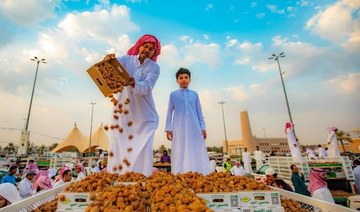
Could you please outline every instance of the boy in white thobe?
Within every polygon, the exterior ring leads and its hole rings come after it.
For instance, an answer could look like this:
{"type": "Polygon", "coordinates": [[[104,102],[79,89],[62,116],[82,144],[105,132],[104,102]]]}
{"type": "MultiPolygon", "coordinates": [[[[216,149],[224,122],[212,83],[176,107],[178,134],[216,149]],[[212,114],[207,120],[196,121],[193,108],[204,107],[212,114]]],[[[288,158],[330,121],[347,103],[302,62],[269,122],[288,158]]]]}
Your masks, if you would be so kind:
{"type": "Polygon", "coordinates": [[[176,73],[176,78],[180,88],[170,94],[165,130],[166,134],[168,140],[172,141],[171,168],[172,173],[177,174],[177,173],[198,172],[206,175],[211,172],[210,162],[205,144],[206,135],[205,124],[198,94],[194,91],[188,89],[191,79],[191,75],[190,71],[184,68],[180,68],[176,73]]]}
{"type": "Polygon", "coordinates": [[[246,174],[252,174],[251,160],[251,156],[250,152],[247,152],[247,148],[244,148],[244,150],[242,154],[242,159],[244,167],[244,170],[246,174]]]}
{"type": "Polygon", "coordinates": [[[264,160],[265,162],[265,157],[263,152],[259,149],[259,146],[256,146],[256,150],[254,151],[253,156],[256,161],[256,171],[258,171],[263,164],[264,160]]]}

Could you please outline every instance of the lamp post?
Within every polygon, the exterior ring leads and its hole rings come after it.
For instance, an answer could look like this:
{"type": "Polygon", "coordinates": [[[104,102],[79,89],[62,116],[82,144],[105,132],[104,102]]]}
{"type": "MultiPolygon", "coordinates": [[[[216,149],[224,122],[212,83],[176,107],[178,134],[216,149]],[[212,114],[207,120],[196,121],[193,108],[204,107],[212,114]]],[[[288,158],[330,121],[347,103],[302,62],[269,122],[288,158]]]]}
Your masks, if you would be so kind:
{"type": "MultiPolygon", "coordinates": [[[[285,97],[287,107],[289,118],[291,123],[293,123],[292,117],[289,104],[288,100],[285,86],[283,78],[283,73],[285,73],[281,71],[280,62],[279,63],[279,58],[285,57],[285,54],[283,52],[278,55],[272,54],[272,56],[268,58],[268,59],[277,61],[278,66],[281,79],[283,90],[285,97]]],[[[296,136],[295,131],[294,129],[294,134],[296,138],[296,136]]]]}
{"type": "Polygon", "coordinates": [[[221,106],[222,110],[223,124],[224,130],[225,142],[226,152],[229,153],[230,156],[228,143],[226,131],[225,121],[224,112],[223,105],[227,102],[221,101],[219,102],[218,102],[221,106]]]}
{"type": "Polygon", "coordinates": [[[262,128],[264,132],[264,138],[266,142],[266,128],[262,128]]]}
{"type": "Polygon", "coordinates": [[[18,154],[22,154],[26,155],[27,153],[27,149],[29,141],[29,133],[28,129],[30,118],[31,111],[33,98],[34,94],[35,86],[36,84],[38,71],[40,63],[46,64],[46,63],[45,59],[41,59],[35,56],[33,57],[35,58],[31,58],[31,60],[36,62],[37,63],[34,81],[33,85],[32,90],[29,108],[27,116],[26,121],[25,127],[21,134],[20,143],[18,151],[18,154]]]}
{"type": "Polygon", "coordinates": [[[93,117],[94,105],[97,103],[94,102],[89,103],[92,105],[91,121],[90,130],[89,146],[89,154],[91,151],[91,144],[92,130],[93,117]]]}
{"type": "Polygon", "coordinates": [[[25,131],[29,130],[28,129],[28,128],[30,117],[31,110],[33,98],[35,87],[37,79],[38,70],[40,62],[41,63],[47,64],[46,63],[45,59],[38,59],[35,55],[31,60],[36,62],[37,64],[35,76],[33,85],[31,97],[30,104],[28,112],[28,114],[26,122],[25,131]]]}

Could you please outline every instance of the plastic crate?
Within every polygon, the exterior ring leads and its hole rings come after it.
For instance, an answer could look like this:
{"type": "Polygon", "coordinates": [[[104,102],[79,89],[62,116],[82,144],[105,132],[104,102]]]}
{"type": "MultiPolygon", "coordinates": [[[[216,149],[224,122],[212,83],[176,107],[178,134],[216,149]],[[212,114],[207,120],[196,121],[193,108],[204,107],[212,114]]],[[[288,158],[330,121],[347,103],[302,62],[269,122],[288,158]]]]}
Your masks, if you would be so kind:
{"type": "Polygon", "coordinates": [[[66,183],[66,184],[60,186],[44,192],[35,195],[31,197],[27,198],[15,203],[8,206],[0,209],[0,212],[17,212],[15,211],[22,212],[26,212],[31,211],[35,209],[41,205],[51,201],[55,199],[57,195],[63,191],[70,183],[66,183]]]}

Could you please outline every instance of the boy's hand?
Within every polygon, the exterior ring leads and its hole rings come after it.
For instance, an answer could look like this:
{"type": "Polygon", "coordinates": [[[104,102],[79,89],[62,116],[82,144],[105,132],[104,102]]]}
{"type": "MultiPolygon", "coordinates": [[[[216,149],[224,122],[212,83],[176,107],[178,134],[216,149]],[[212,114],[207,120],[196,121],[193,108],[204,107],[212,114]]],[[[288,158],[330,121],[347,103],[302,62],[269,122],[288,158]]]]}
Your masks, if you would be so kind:
{"type": "Polygon", "coordinates": [[[172,131],[167,131],[166,134],[167,139],[171,141],[172,141],[173,135],[172,131]]]}
{"type": "Polygon", "coordinates": [[[202,130],[202,134],[205,140],[207,137],[207,135],[206,130],[202,130]]]}

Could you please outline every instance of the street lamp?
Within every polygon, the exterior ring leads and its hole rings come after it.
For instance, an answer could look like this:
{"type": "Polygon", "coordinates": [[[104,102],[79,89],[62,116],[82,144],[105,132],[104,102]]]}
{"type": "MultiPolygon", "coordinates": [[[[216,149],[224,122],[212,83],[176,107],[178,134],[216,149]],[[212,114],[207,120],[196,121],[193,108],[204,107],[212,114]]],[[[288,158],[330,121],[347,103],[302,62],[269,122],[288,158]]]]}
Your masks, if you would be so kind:
{"type": "Polygon", "coordinates": [[[45,59],[38,59],[35,55],[31,60],[36,62],[37,64],[35,76],[33,85],[31,97],[29,109],[27,118],[26,122],[25,131],[29,130],[28,129],[28,125],[29,123],[31,110],[33,98],[36,82],[37,78],[38,70],[40,62],[46,64],[46,63],[45,59]]]}
{"type": "Polygon", "coordinates": [[[94,105],[97,103],[94,102],[89,103],[92,105],[91,121],[90,131],[89,146],[89,154],[91,151],[90,152],[91,149],[91,144],[92,130],[93,117],[94,105]]]}
{"type": "Polygon", "coordinates": [[[230,156],[228,143],[226,131],[225,121],[224,112],[223,105],[227,102],[221,101],[219,102],[217,102],[221,105],[222,111],[223,122],[224,130],[225,142],[226,152],[229,153],[230,156]]]}
{"type": "MultiPolygon", "coordinates": [[[[289,118],[291,123],[293,123],[293,122],[292,118],[289,104],[286,91],[284,82],[283,77],[284,72],[281,71],[280,62],[279,63],[279,58],[285,57],[285,55],[283,52],[278,55],[272,54],[272,56],[268,58],[268,59],[272,60],[273,58],[276,62],[277,61],[278,66],[281,79],[283,89],[285,97],[287,107],[289,118]]],[[[295,133],[295,129],[294,132],[295,137],[296,137],[295,133]]]]}
{"type": "Polygon", "coordinates": [[[264,138],[266,142],[266,128],[262,128],[264,132],[264,138]]]}
{"type": "Polygon", "coordinates": [[[36,62],[37,64],[35,76],[33,86],[32,91],[29,108],[25,126],[25,128],[22,132],[20,142],[19,151],[18,149],[18,154],[22,154],[26,155],[27,153],[27,148],[29,140],[29,134],[30,134],[28,130],[29,123],[31,111],[33,98],[34,94],[35,87],[37,79],[37,76],[40,62],[41,63],[46,64],[46,63],[45,59],[39,59],[38,57],[34,56],[31,60],[36,62]]]}

